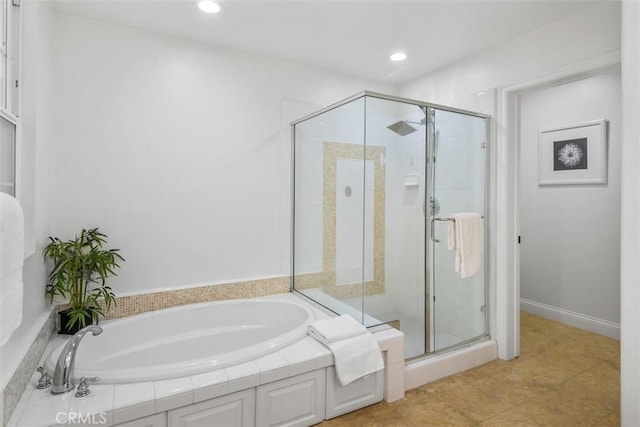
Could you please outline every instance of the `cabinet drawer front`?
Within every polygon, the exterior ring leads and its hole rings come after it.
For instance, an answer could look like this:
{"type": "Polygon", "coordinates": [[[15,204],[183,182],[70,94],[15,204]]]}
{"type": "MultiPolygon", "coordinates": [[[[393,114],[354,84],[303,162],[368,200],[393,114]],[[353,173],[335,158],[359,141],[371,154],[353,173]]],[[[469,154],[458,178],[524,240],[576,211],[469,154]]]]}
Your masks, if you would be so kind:
{"type": "Polygon", "coordinates": [[[334,366],[327,367],[327,383],[326,418],[330,419],[335,417],[370,405],[379,402],[383,399],[383,371],[379,371],[354,381],[346,386],[342,386],[336,378],[334,366]]]}
{"type": "Polygon", "coordinates": [[[260,386],[257,391],[257,406],[256,415],[258,427],[304,427],[324,421],[325,411],[325,400],[326,380],[325,369],[322,369],[260,386]]]}
{"type": "Polygon", "coordinates": [[[170,411],[168,419],[169,423],[169,427],[253,427],[255,424],[255,389],[250,389],[205,401],[182,408],[170,411]]]}
{"type": "Polygon", "coordinates": [[[167,416],[166,412],[164,412],[142,418],[137,419],[127,422],[119,424],[113,427],[167,427],[167,416]]]}

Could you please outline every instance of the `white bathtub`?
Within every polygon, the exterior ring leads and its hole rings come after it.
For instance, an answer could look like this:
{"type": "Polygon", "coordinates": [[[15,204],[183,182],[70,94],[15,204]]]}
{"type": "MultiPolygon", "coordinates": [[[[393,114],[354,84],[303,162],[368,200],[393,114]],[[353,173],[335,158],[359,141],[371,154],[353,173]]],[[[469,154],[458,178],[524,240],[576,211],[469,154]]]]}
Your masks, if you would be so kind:
{"type": "MultiPolygon", "coordinates": [[[[97,336],[85,335],[77,353],[74,378],[100,376],[100,383],[121,383],[151,381],[188,376],[240,363],[263,356],[290,345],[306,336],[308,324],[315,319],[313,312],[301,304],[275,300],[246,299],[187,305],[151,312],[116,320],[101,322],[103,333],[97,336]]],[[[53,351],[46,361],[47,372],[54,373],[56,362],[64,344],[53,351]]]]}

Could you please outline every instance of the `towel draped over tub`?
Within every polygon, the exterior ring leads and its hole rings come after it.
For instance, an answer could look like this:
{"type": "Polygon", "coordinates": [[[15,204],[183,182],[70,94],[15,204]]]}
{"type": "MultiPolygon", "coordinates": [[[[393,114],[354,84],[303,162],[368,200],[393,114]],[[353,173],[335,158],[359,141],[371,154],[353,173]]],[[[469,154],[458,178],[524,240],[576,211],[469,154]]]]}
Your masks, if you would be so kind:
{"type": "Polygon", "coordinates": [[[334,356],[336,375],[338,379],[343,386],[374,372],[384,368],[384,364],[378,344],[373,335],[362,325],[350,316],[342,315],[337,317],[315,321],[309,327],[309,335],[330,349],[334,356]]]}

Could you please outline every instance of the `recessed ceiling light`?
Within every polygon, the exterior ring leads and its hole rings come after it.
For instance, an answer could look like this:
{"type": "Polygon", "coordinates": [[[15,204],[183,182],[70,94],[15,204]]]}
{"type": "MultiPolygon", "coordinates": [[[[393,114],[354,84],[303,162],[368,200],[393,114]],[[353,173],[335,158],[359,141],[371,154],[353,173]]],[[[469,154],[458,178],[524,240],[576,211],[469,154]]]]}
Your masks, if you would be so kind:
{"type": "Polygon", "coordinates": [[[216,13],[220,12],[221,8],[219,4],[214,1],[210,0],[202,0],[198,2],[198,6],[201,11],[208,13],[216,13]]]}
{"type": "Polygon", "coordinates": [[[407,54],[403,52],[396,52],[390,56],[390,60],[393,61],[397,62],[406,60],[407,58],[407,54]]]}

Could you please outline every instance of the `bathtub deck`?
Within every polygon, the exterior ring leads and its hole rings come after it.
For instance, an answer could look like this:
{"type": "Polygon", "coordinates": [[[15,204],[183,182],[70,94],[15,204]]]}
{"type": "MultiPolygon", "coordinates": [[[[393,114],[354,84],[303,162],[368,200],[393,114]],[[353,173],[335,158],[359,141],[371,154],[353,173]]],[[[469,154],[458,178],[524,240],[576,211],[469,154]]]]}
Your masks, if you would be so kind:
{"type": "MultiPolygon", "coordinates": [[[[75,398],[73,392],[62,395],[52,395],[49,390],[35,390],[39,374],[34,374],[7,426],[25,426],[34,427],[55,425],[58,414],[63,413],[97,414],[105,419],[100,425],[110,426],[243,390],[333,365],[333,356],[327,348],[310,337],[306,337],[291,346],[249,362],[192,376],[158,381],[126,384],[97,384],[91,386],[92,393],[84,398],[75,398]]],[[[384,330],[375,334],[383,350],[401,348],[403,335],[394,330],[384,330]]],[[[385,376],[388,372],[403,373],[404,365],[403,357],[396,361],[398,351],[384,353],[393,359],[386,360],[386,367],[393,365],[394,370],[386,369],[385,376]]],[[[385,390],[385,398],[390,401],[404,397],[404,384],[393,380],[394,390],[385,390]]],[[[44,357],[66,338],[54,337],[49,344],[44,357]]],[[[268,297],[300,301],[299,297],[289,294],[268,297]]],[[[319,318],[328,317],[325,313],[313,308],[319,318]]],[[[385,377],[385,384],[390,380],[385,377]]]]}

